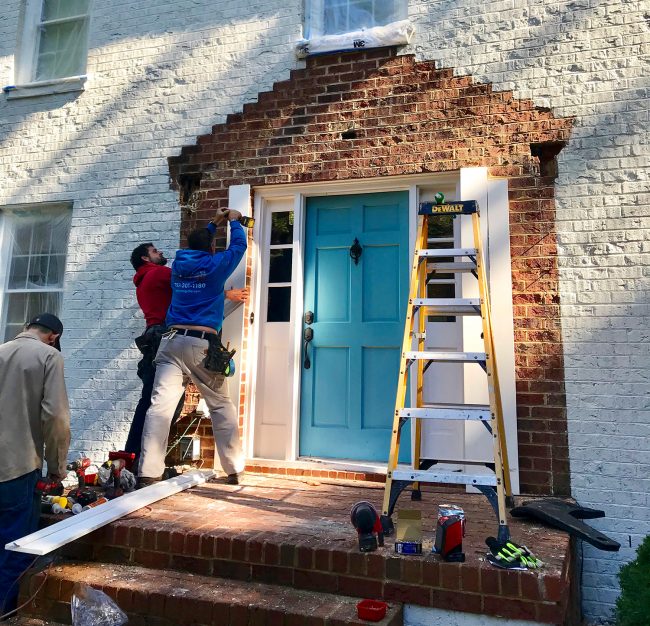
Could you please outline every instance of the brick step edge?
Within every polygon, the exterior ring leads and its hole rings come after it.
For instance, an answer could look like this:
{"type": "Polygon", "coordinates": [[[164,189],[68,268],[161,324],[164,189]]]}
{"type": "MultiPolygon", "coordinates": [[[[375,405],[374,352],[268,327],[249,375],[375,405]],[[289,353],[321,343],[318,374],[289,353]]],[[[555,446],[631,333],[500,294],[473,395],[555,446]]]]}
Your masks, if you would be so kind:
{"type": "Polygon", "coordinates": [[[322,546],[309,542],[296,544],[270,532],[234,532],[170,531],[160,526],[143,526],[140,520],[123,519],[65,546],[62,553],[65,557],[79,561],[114,563],[128,566],[191,572],[196,575],[262,583],[360,598],[375,598],[389,602],[408,603],[448,610],[561,625],[565,620],[571,585],[568,572],[531,572],[500,570],[484,563],[470,564],[445,563],[432,556],[414,558],[395,555],[389,547],[370,553],[360,553],[357,548],[322,546]]]}
{"type": "MultiPolygon", "coordinates": [[[[54,619],[67,624],[71,623],[70,603],[74,582],[84,582],[107,593],[129,617],[129,626],[181,626],[185,625],[226,626],[362,626],[368,623],[357,618],[356,599],[337,595],[258,583],[250,583],[196,575],[176,571],[158,570],[134,566],[79,563],[72,562],[53,566],[48,570],[34,575],[21,586],[21,603],[36,591],[46,577],[44,588],[21,613],[21,617],[54,619]]],[[[377,626],[402,626],[402,604],[395,603],[390,605],[386,617],[377,626]]]]}

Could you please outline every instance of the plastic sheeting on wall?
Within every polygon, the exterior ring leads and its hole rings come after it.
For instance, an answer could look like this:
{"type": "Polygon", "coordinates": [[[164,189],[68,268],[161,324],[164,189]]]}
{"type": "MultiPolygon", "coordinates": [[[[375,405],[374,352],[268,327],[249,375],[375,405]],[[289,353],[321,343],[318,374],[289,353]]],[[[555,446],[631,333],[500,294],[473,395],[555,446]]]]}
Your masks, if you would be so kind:
{"type": "Polygon", "coordinates": [[[319,36],[306,40],[300,40],[297,44],[297,55],[300,57],[336,51],[343,51],[397,45],[404,45],[410,42],[415,29],[407,19],[397,22],[372,28],[359,30],[343,34],[319,36]]]}

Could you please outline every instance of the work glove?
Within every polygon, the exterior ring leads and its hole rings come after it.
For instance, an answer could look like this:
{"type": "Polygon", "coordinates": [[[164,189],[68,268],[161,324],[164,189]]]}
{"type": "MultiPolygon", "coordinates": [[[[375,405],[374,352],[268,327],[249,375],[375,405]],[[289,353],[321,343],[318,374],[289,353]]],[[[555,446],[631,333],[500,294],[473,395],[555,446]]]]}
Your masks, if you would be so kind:
{"type": "Polygon", "coordinates": [[[486,542],[491,551],[487,555],[487,560],[493,565],[500,568],[518,570],[539,569],[545,564],[531,553],[527,546],[522,546],[510,540],[504,542],[500,542],[493,537],[487,537],[486,542]]]}

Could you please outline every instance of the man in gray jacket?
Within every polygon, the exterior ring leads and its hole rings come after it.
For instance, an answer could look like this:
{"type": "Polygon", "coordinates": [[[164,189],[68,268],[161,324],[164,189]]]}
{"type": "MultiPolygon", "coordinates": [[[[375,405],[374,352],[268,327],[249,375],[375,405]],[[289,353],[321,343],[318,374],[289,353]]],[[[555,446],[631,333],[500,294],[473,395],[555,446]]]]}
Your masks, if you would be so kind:
{"type": "Polygon", "coordinates": [[[70,439],[70,413],[64,378],[64,368],[59,341],[63,328],[61,321],[53,314],[43,313],[30,321],[25,330],[14,339],[0,346],[0,616],[15,609],[18,592],[18,579],[33,559],[31,555],[5,550],[4,545],[37,530],[40,513],[40,497],[35,492],[36,483],[42,475],[43,456],[47,462],[48,477],[52,480],[62,480],[66,474],[66,461],[70,439]]]}

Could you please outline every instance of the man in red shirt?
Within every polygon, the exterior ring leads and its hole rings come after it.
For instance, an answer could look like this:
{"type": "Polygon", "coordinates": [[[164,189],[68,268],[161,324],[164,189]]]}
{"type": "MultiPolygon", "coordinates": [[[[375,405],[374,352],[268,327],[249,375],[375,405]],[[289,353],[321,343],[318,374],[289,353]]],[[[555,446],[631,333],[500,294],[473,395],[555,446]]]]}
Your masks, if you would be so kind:
{"type": "MultiPolygon", "coordinates": [[[[165,320],[172,296],[171,280],[172,270],[167,265],[167,258],[151,242],[141,244],[133,250],[130,261],[136,272],[133,279],[136,289],[136,298],[145,318],[146,328],[144,334],[136,338],[136,344],[144,356],[138,363],[137,373],[143,384],[141,397],[136,408],[125,447],[125,452],[132,452],[139,456],[141,449],[141,441],[145,417],[150,405],[156,367],[154,361],[162,335],[166,331],[165,320]]],[[[226,298],[235,302],[245,302],[248,298],[248,289],[232,289],[224,292],[226,298]]],[[[184,391],[179,400],[172,423],[176,421],[183,407],[184,391]]]]}

